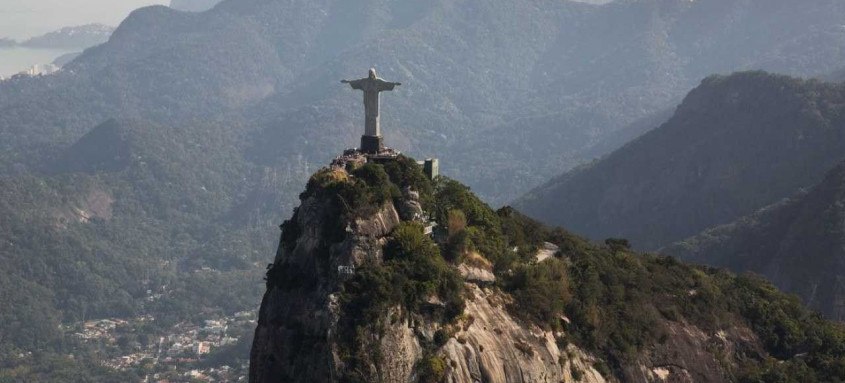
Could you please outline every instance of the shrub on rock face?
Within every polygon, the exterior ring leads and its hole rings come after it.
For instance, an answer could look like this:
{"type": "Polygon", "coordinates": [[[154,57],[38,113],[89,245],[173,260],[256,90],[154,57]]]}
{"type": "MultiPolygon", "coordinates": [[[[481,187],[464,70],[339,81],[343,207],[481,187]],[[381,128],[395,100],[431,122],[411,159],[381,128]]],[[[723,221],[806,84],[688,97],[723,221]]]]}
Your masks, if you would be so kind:
{"type": "Polygon", "coordinates": [[[467,221],[466,216],[461,210],[457,209],[453,209],[448,211],[448,224],[447,226],[448,236],[450,239],[456,235],[460,233],[465,229],[467,225],[467,221]]]}
{"type": "Polygon", "coordinates": [[[518,266],[513,272],[512,276],[506,279],[506,288],[513,295],[516,308],[515,312],[527,319],[540,323],[551,324],[555,326],[559,325],[558,321],[572,297],[566,267],[563,262],[557,259],[551,258],[539,264],[526,264],[518,266]]]}
{"type": "Polygon", "coordinates": [[[431,180],[424,174],[421,167],[412,158],[401,155],[395,160],[385,163],[383,166],[391,182],[401,189],[408,187],[419,193],[420,199],[423,209],[430,210],[434,201],[434,187],[431,180]]]}
{"type": "Polygon", "coordinates": [[[423,227],[417,223],[404,222],[395,229],[389,241],[385,247],[385,260],[402,260],[402,261],[419,259],[425,261],[430,261],[440,257],[440,250],[430,237],[423,233],[423,227]]]}
{"type": "Polygon", "coordinates": [[[373,163],[367,163],[351,172],[353,176],[363,181],[370,186],[385,185],[390,182],[389,178],[382,165],[380,165],[373,163]]]}
{"type": "Polygon", "coordinates": [[[398,187],[392,183],[382,165],[372,163],[368,163],[363,166],[355,170],[352,174],[356,180],[356,184],[359,188],[352,197],[355,204],[351,206],[355,211],[355,217],[364,217],[373,213],[375,210],[386,202],[400,197],[401,194],[398,187]]]}
{"type": "Polygon", "coordinates": [[[447,365],[444,359],[438,356],[431,356],[421,361],[419,368],[419,383],[438,383],[444,380],[447,365]]]}
{"type": "Polygon", "coordinates": [[[501,229],[500,221],[493,210],[470,191],[470,189],[456,181],[448,179],[442,179],[437,183],[436,194],[437,208],[435,212],[439,222],[444,223],[448,222],[448,215],[451,210],[460,210],[465,214],[468,226],[481,226],[485,231],[490,230],[495,230],[497,231],[501,229]]]}
{"type": "Polygon", "coordinates": [[[440,347],[444,345],[448,342],[450,336],[448,332],[442,328],[436,331],[433,338],[435,348],[436,347],[440,347]]]}
{"type": "Polygon", "coordinates": [[[312,175],[307,184],[305,192],[300,195],[300,199],[303,200],[311,196],[315,195],[321,191],[330,189],[338,184],[345,183],[349,181],[348,173],[342,170],[335,170],[324,168],[312,175]]]}
{"type": "Polygon", "coordinates": [[[507,240],[502,233],[501,220],[491,208],[479,199],[465,186],[455,181],[440,177],[436,183],[436,202],[434,210],[434,215],[438,223],[443,227],[448,228],[459,220],[466,221],[464,229],[452,239],[449,254],[451,259],[457,259],[454,253],[456,248],[462,247],[466,250],[473,250],[478,252],[493,263],[497,271],[507,270],[516,259],[515,255],[506,248],[507,240]],[[460,211],[464,215],[463,219],[456,215],[455,211],[460,211]]]}
{"type": "Polygon", "coordinates": [[[461,296],[462,288],[462,283],[457,272],[448,265],[441,255],[439,248],[430,237],[424,234],[422,226],[416,223],[404,223],[395,229],[390,240],[385,247],[385,259],[387,265],[408,278],[402,288],[404,295],[405,305],[411,309],[417,309],[422,302],[435,295],[447,304],[447,310],[451,312],[448,316],[458,315],[462,310],[463,304],[461,296]]]}

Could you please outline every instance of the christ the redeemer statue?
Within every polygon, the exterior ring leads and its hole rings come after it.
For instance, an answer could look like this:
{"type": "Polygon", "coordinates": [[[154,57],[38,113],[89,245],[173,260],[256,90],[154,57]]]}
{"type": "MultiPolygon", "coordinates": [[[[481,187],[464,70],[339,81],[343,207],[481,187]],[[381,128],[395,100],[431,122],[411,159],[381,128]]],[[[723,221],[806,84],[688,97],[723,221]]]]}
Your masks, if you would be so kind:
{"type": "Polygon", "coordinates": [[[379,93],[383,91],[391,91],[396,86],[402,85],[399,83],[385,81],[377,77],[375,69],[369,69],[369,77],[356,80],[343,80],[340,82],[349,84],[353,89],[362,90],[364,95],[363,99],[365,110],[365,132],[361,140],[361,150],[366,153],[378,153],[383,147],[380,125],[379,110],[379,93]]]}

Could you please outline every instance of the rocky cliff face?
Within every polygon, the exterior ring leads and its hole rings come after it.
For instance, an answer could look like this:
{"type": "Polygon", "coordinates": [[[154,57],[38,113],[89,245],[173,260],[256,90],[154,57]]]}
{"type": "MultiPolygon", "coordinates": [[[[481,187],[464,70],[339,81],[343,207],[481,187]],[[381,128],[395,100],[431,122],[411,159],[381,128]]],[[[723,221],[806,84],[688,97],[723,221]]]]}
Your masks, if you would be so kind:
{"type": "Polygon", "coordinates": [[[440,181],[432,191],[418,192],[394,163],[370,167],[359,160],[338,162],[313,176],[292,218],[283,224],[278,252],[267,274],[267,289],[262,303],[251,354],[250,382],[464,382],[728,382],[777,374],[811,376],[830,377],[827,367],[845,361],[836,339],[838,330],[761,281],[739,278],[716,270],[690,267],[669,259],[633,253],[622,240],[598,247],[559,229],[548,229],[507,208],[494,213],[455,181],[440,181]],[[431,215],[443,229],[432,231],[437,245],[424,230],[431,215]]]}
{"type": "Polygon", "coordinates": [[[440,350],[451,367],[447,375],[446,382],[606,382],[593,365],[597,359],[572,345],[559,342],[562,333],[555,333],[522,323],[509,314],[506,308],[510,298],[496,289],[484,288],[470,283],[468,288],[467,304],[464,314],[468,319],[461,323],[455,334],[440,350]]]}
{"type": "MultiPolygon", "coordinates": [[[[339,241],[333,241],[325,230],[325,222],[338,218],[330,216],[321,198],[313,197],[304,200],[292,221],[303,230],[293,243],[281,243],[273,267],[285,273],[284,281],[289,284],[300,279],[302,288],[285,285],[269,287],[264,297],[252,352],[250,379],[254,382],[298,381],[335,381],[339,362],[333,342],[338,317],[337,306],[337,294],[345,277],[365,261],[379,261],[382,246],[387,235],[399,222],[398,213],[392,204],[387,204],[369,218],[347,223],[346,235],[339,241]]],[[[401,338],[399,333],[387,339],[401,338]]]]}

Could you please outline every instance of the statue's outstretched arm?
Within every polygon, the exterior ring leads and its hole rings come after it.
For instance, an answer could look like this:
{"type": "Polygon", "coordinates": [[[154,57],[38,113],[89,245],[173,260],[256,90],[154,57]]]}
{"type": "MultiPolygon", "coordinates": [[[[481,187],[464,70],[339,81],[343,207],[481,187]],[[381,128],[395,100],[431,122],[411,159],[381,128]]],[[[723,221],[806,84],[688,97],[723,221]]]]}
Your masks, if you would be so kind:
{"type": "Polygon", "coordinates": [[[364,79],[360,79],[358,80],[341,80],[341,83],[348,84],[354,89],[362,89],[364,79]]]}
{"type": "Polygon", "coordinates": [[[397,86],[401,85],[401,83],[395,82],[389,82],[379,79],[377,82],[377,87],[379,91],[388,91],[393,90],[394,87],[397,86]]]}

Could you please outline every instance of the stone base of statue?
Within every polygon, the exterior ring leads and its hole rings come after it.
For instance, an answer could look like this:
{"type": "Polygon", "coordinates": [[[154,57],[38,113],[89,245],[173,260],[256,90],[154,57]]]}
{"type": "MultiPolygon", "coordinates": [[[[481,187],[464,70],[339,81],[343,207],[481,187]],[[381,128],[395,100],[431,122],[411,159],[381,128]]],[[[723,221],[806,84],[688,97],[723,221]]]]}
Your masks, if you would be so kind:
{"type": "Polygon", "coordinates": [[[361,146],[360,150],[364,153],[371,154],[377,154],[384,149],[383,140],[383,136],[373,136],[363,135],[361,138],[361,146]]]}

